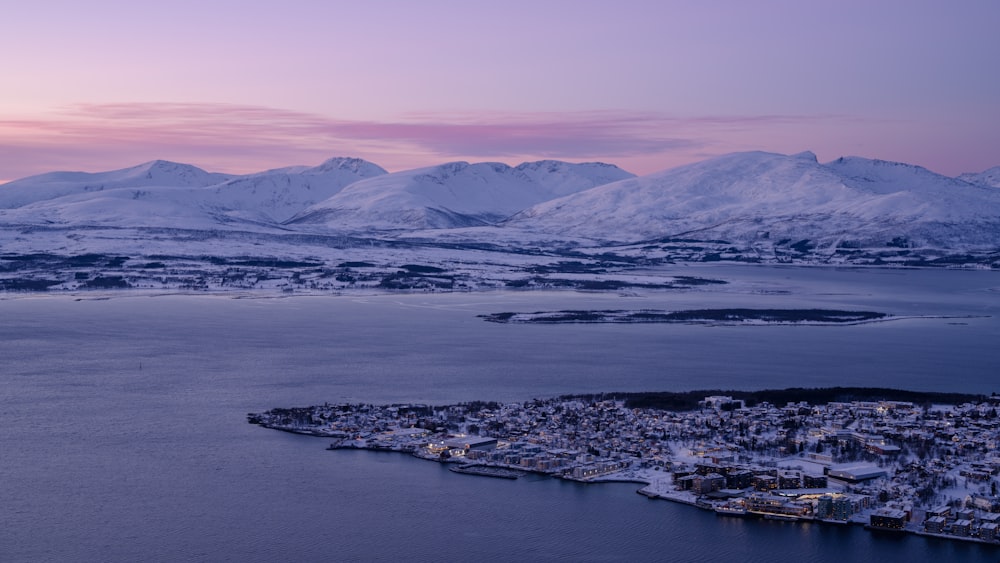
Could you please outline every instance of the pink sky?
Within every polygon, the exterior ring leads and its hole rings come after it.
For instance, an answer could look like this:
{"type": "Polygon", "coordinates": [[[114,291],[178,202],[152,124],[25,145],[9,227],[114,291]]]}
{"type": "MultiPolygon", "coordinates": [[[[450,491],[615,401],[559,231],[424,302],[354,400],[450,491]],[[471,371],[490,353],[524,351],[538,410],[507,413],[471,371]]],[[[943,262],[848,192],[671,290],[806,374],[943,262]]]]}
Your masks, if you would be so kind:
{"type": "Polygon", "coordinates": [[[824,161],[848,154],[914,163],[951,175],[1000,165],[1000,1],[839,1],[528,1],[487,2],[181,1],[159,4],[99,1],[21,3],[5,7],[0,26],[0,76],[0,181],[55,170],[109,170],[159,158],[189,163],[214,171],[243,173],[296,164],[316,164],[332,156],[359,156],[393,171],[455,160],[518,162],[547,158],[613,162],[640,175],[736,150],[766,150],[787,153],[813,150],[824,161]]]}

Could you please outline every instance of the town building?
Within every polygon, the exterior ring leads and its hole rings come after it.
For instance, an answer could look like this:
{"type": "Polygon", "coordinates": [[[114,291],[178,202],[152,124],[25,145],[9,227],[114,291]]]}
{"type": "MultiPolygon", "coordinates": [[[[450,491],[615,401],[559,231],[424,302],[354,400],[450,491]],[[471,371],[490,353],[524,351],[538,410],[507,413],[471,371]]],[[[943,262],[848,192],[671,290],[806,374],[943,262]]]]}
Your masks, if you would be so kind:
{"type": "Polygon", "coordinates": [[[875,528],[891,530],[904,530],[907,517],[906,512],[899,510],[881,509],[877,511],[870,516],[870,525],[875,528]]]}
{"type": "Polygon", "coordinates": [[[853,484],[888,476],[886,471],[879,467],[866,464],[854,464],[852,465],[838,465],[827,468],[826,473],[829,478],[835,479],[853,484]]]}

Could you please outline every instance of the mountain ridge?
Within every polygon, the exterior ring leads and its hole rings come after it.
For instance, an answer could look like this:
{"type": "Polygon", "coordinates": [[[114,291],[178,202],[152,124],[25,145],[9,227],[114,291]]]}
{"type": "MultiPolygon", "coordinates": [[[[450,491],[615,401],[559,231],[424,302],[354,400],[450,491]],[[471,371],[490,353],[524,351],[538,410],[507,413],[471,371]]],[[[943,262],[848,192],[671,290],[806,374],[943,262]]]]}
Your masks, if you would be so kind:
{"type": "Polygon", "coordinates": [[[516,167],[494,162],[474,163],[460,161],[398,172],[355,183],[325,201],[310,207],[288,221],[285,225],[313,225],[360,230],[375,228],[384,230],[453,228],[492,224],[522,209],[565,193],[573,193],[632,175],[617,167],[598,163],[573,164],[555,161],[524,163],[516,167]]]}
{"type": "Polygon", "coordinates": [[[1000,245],[1000,192],[940,175],[912,165],[852,157],[821,164],[809,158],[760,152],[730,154],[634,179],[612,183],[534,206],[511,217],[505,224],[535,231],[567,233],[620,242],[693,234],[716,239],[748,240],[774,237],[818,240],[822,244],[834,244],[847,239],[853,244],[874,244],[902,237],[916,242],[947,246],[948,240],[963,223],[971,227],[961,234],[964,244],[1000,245]]]}
{"type": "Polygon", "coordinates": [[[990,257],[1000,249],[1000,191],[970,176],[950,178],[916,165],[849,156],[821,164],[811,151],[791,155],[755,151],[729,154],[639,177],[611,164],[541,160],[512,166],[497,162],[453,162],[391,173],[360,158],[334,157],[314,166],[292,166],[237,176],[210,173],[189,165],[158,160],[104,173],[54,172],[0,185],[0,241],[33,251],[99,247],[101,243],[87,234],[102,229],[117,229],[115,249],[148,248],[152,237],[166,237],[187,254],[210,254],[222,248],[198,246],[213,238],[257,240],[255,252],[278,256],[292,248],[277,241],[294,239],[324,245],[376,239],[449,248],[503,248],[542,254],[548,250],[589,252],[591,248],[627,248],[632,258],[673,256],[679,260],[728,259],[773,261],[808,260],[870,263],[895,256],[912,263],[978,252],[990,257]],[[32,234],[59,231],[75,243],[44,242],[32,234]],[[668,240],[703,241],[683,253],[674,252],[668,240]]]}

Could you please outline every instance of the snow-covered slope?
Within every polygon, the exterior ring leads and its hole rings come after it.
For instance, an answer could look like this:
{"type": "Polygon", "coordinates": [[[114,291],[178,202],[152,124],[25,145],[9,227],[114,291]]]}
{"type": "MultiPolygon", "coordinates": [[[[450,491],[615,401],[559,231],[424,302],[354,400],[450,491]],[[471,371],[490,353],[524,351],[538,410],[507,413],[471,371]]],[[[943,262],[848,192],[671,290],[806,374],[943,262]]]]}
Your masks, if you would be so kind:
{"type": "Polygon", "coordinates": [[[993,187],[1000,187],[1000,166],[996,166],[979,173],[968,173],[960,175],[958,179],[971,183],[993,187]]]}
{"type": "Polygon", "coordinates": [[[158,187],[104,189],[95,192],[77,193],[48,200],[40,201],[12,209],[0,209],[0,223],[55,226],[67,228],[99,226],[126,227],[167,227],[177,229],[202,229],[218,227],[219,220],[206,211],[206,188],[158,187]]]}
{"type": "Polygon", "coordinates": [[[190,165],[160,160],[156,160],[128,168],[113,171],[96,173],[74,172],[56,172],[28,177],[0,185],[0,209],[19,207],[36,202],[54,199],[66,195],[97,192],[119,188],[174,187],[203,187],[226,181],[233,176],[223,174],[211,173],[190,165]]]}
{"type": "Polygon", "coordinates": [[[541,187],[547,200],[568,195],[598,186],[633,177],[634,175],[614,165],[598,162],[581,163],[576,164],[553,160],[544,160],[522,163],[513,169],[514,174],[524,177],[541,187]]]}
{"type": "Polygon", "coordinates": [[[213,187],[209,204],[221,214],[236,218],[277,223],[283,222],[312,205],[331,197],[348,185],[360,180],[386,174],[385,170],[374,164],[357,158],[332,158],[315,167],[305,168],[297,167],[273,170],[236,178],[213,187]]]}
{"type": "Polygon", "coordinates": [[[615,166],[598,163],[573,164],[554,161],[540,161],[512,167],[499,163],[477,163],[456,162],[390,174],[358,182],[346,188],[338,194],[306,210],[287,223],[291,225],[316,225],[339,230],[440,229],[490,224],[537,203],[633,175],[615,166]]]}
{"type": "Polygon", "coordinates": [[[943,245],[955,244],[996,245],[1000,242],[1000,192],[939,175],[917,166],[858,158],[843,158],[822,166],[811,152],[790,156],[758,152],[732,154],[642,177],[618,182],[534,206],[515,216],[505,224],[531,230],[568,233],[616,242],[671,237],[738,240],[790,238],[826,245],[882,244],[895,239],[897,243],[943,245]]]}
{"type": "Polygon", "coordinates": [[[826,168],[832,171],[842,178],[845,184],[862,192],[877,194],[887,194],[905,191],[931,195],[935,193],[945,193],[968,186],[968,182],[943,176],[916,165],[857,157],[842,157],[825,164],[826,168]]]}
{"type": "Polygon", "coordinates": [[[360,159],[333,158],[316,167],[292,167],[235,177],[208,173],[192,166],[158,161],[119,171],[92,174],[78,173],[55,173],[18,180],[0,187],[0,221],[21,224],[139,227],[161,227],[201,229],[232,223],[277,224],[312,204],[327,198],[354,181],[386,173],[382,168],[360,159]]]}

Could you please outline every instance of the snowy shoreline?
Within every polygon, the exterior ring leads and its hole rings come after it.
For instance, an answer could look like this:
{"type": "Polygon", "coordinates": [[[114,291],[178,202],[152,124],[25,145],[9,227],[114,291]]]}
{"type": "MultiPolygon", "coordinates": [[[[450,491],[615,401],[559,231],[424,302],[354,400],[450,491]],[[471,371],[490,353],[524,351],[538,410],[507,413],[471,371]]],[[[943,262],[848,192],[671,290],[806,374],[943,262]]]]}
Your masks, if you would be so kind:
{"type": "Polygon", "coordinates": [[[628,399],[609,395],[559,397],[507,404],[479,401],[454,405],[395,404],[391,405],[341,404],[279,409],[248,414],[249,423],[287,432],[334,439],[329,448],[400,452],[492,477],[516,478],[517,473],[532,473],[580,483],[622,482],[639,483],[639,495],[692,505],[725,516],[756,516],[774,520],[860,524],[877,531],[926,533],[933,536],[997,545],[1000,508],[994,476],[1000,473],[1000,460],[975,454],[998,437],[997,396],[973,398],[877,389],[887,396],[876,400],[862,389],[833,388],[816,390],[796,389],[760,391],[776,398],[795,391],[800,397],[779,408],[759,395],[741,398],[710,394],[690,408],[667,410],[662,404],[676,404],[676,398],[654,393],[628,399]],[[842,398],[812,404],[800,399],[824,394],[842,398]]]}
{"type": "MultiPolygon", "coordinates": [[[[974,537],[927,532],[911,526],[899,530],[873,526],[867,522],[875,510],[868,510],[854,515],[846,521],[814,517],[785,517],[775,514],[744,512],[737,513],[724,510],[723,503],[705,501],[690,492],[674,490],[664,482],[672,480],[672,474],[663,472],[646,470],[628,470],[592,478],[575,478],[566,474],[526,469],[514,466],[494,465],[437,459],[404,449],[371,447],[356,443],[347,444],[331,445],[327,450],[351,449],[375,452],[406,453],[419,459],[450,465],[449,469],[455,473],[513,480],[528,473],[587,485],[616,483],[643,485],[634,492],[651,500],[663,500],[715,513],[721,517],[748,517],[764,519],[783,520],[793,523],[814,523],[838,526],[860,526],[868,531],[876,533],[905,533],[935,539],[964,541],[984,545],[997,546],[997,541],[988,541],[974,537]]],[[[318,433],[264,425],[266,428],[315,437],[327,437],[318,433]]]]}

